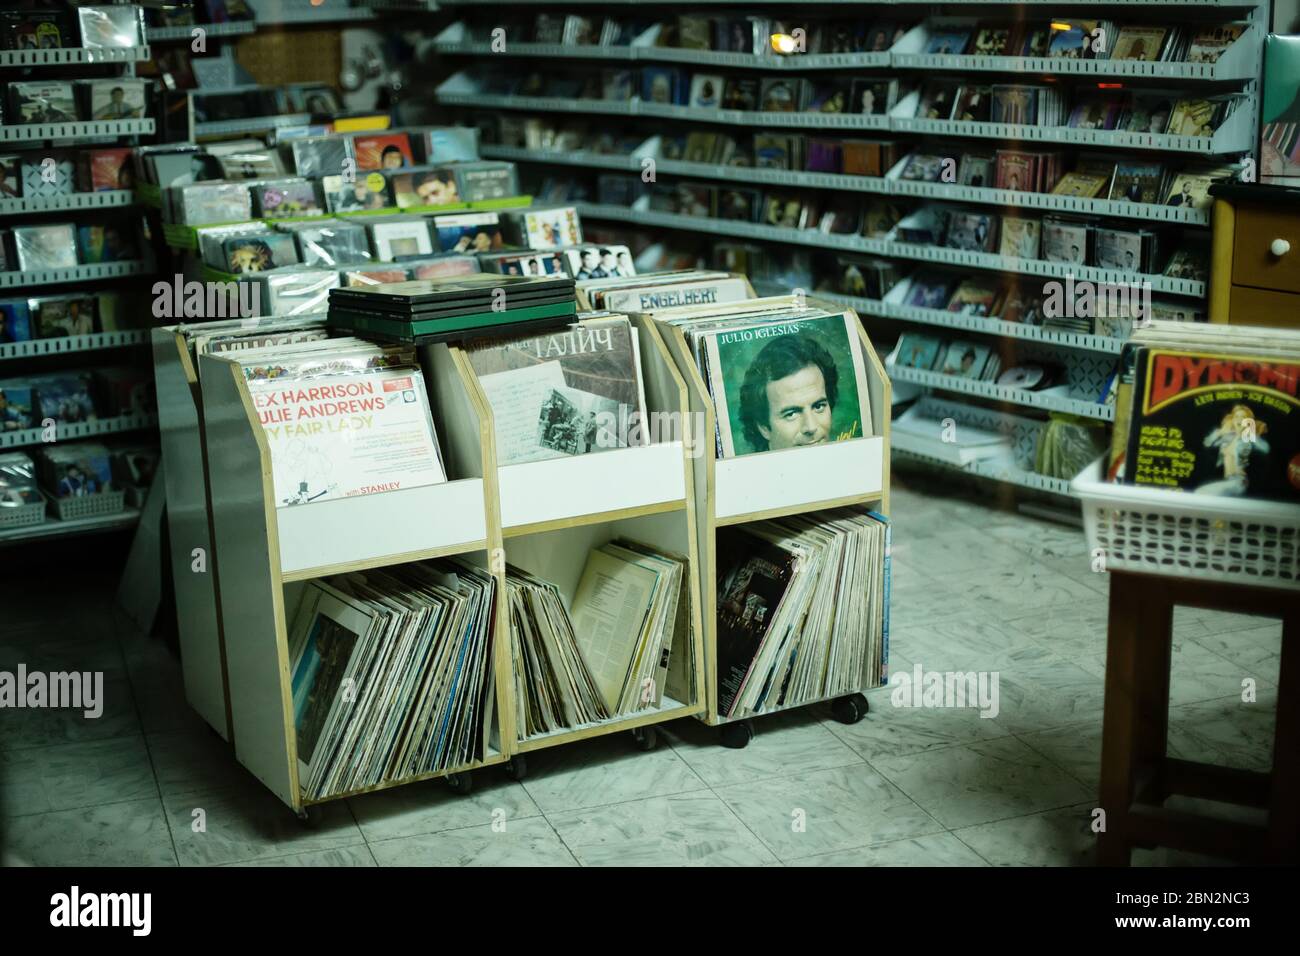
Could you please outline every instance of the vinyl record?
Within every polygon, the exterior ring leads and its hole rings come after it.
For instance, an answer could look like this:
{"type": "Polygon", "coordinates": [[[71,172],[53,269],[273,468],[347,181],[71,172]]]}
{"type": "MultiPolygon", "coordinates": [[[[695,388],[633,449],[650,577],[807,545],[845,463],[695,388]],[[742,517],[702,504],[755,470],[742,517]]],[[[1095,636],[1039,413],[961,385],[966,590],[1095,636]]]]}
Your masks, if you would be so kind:
{"type": "Polygon", "coordinates": [[[1042,382],[1045,376],[1045,371],[1041,366],[1033,365],[1025,365],[1011,368],[1002,373],[997,380],[998,385],[1015,388],[1034,389],[1042,382]]]}

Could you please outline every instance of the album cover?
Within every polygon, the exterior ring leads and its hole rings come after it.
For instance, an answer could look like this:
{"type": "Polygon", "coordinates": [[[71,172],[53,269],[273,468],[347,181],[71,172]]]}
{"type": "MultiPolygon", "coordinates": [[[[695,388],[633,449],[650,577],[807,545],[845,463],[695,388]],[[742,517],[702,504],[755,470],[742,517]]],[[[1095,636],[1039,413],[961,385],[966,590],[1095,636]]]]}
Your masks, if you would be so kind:
{"type": "Polygon", "coordinates": [[[1201,99],[1180,99],[1174,105],[1166,132],[1173,135],[1209,137],[1213,135],[1223,114],[1224,102],[1201,99]]]}
{"type": "Polygon", "coordinates": [[[1109,198],[1113,200],[1124,200],[1137,203],[1158,203],[1162,197],[1160,191],[1164,176],[1164,166],[1159,163],[1120,161],[1116,166],[1109,198]]]}
{"type": "Polygon", "coordinates": [[[134,5],[124,6],[96,6],[80,7],[77,12],[81,36],[81,46],[85,48],[119,48],[144,46],[141,8],[134,5]]]}
{"type": "Polygon", "coordinates": [[[1171,31],[1168,27],[1126,25],[1120,28],[1109,59],[1123,61],[1140,61],[1151,62],[1160,60],[1166,39],[1171,31]]]}
{"type": "Polygon", "coordinates": [[[760,84],[758,79],[752,78],[728,78],[724,89],[723,108],[744,111],[754,111],[759,108],[760,92],[760,84]]]}
{"type": "Polygon", "coordinates": [[[719,134],[708,132],[692,132],[687,137],[683,157],[685,161],[706,164],[715,162],[714,158],[719,144],[719,134]]]}
{"type": "Polygon", "coordinates": [[[18,198],[23,196],[23,161],[21,156],[16,154],[0,154],[0,199],[18,198]]]}
{"type": "Polygon", "coordinates": [[[62,11],[29,10],[12,9],[0,11],[0,48],[18,50],[54,49],[77,46],[69,20],[62,11]]]}
{"type": "Polygon", "coordinates": [[[1143,347],[1136,350],[1132,418],[1128,436],[1123,479],[1126,483],[1167,488],[1202,495],[1300,502],[1300,399],[1295,391],[1295,359],[1266,354],[1222,354],[1209,349],[1143,347]]]}
{"type": "Polygon", "coordinates": [[[67,337],[92,334],[101,331],[97,318],[96,299],[90,295],[68,295],[44,296],[29,300],[32,329],[36,337],[43,338],[67,337]]]}
{"type": "Polygon", "coordinates": [[[758,190],[742,188],[727,188],[719,187],[716,194],[716,216],[720,219],[749,222],[756,222],[761,207],[762,197],[758,190]]]}
{"type": "Polygon", "coordinates": [[[935,370],[940,361],[941,352],[944,351],[944,344],[937,338],[930,335],[914,333],[904,333],[900,337],[894,353],[893,365],[928,371],[935,370]]]}
{"type": "Polygon", "coordinates": [[[348,270],[343,273],[343,285],[351,288],[402,282],[409,280],[411,276],[409,271],[405,269],[368,269],[364,270],[348,270]]]}
{"type": "MultiPolygon", "coordinates": [[[[1141,95],[1136,95],[1119,121],[1118,128],[1131,132],[1154,133],[1164,133],[1168,127],[1175,101],[1172,97],[1141,95]]],[[[1102,126],[1096,128],[1110,128],[1102,126]]]]}
{"type": "Polygon", "coordinates": [[[318,216],[324,213],[317,196],[315,183],[308,180],[285,180],[276,182],[254,185],[251,190],[254,196],[257,213],[261,218],[273,218],[318,216]]]}
{"type": "Polygon", "coordinates": [[[949,273],[927,270],[921,270],[912,279],[905,302],[909,306],[933,309],[944,309],[957,279],[949,273]]]}
{"type": "Polygon", "coordinates": [[[204,225],[214,223],[247,221],[252,218],[252,197],[247,185],[235,183],[194,183],[189,185],[170,187],[173,210],[179,214],[179,220],[186,225],[204,225]]]}
{"type": "Polygon", "coordinates": [[[115,224],[81,225],[77,227],[78,248],[81,262],[86,264],[137,260],[140,256],[138,244],[131,230],[115,224]]]}
{"type": "Polygon", "coordinates": [[[964,53],[971,37],[970,30],[955,26],[937,25],[927,38],[922,52],[928,54],[959,55],[964,53]]]}
{"type": "Polygon", "coordinates": [[[1088,236],[1089,230],[1086,224],[1049,218],[1044,219],[1042,226],[1042,246],[1043,258],[1049,261],[1079,264],[1084,264],[1088,254],[1088,236]]]}
{"type": "Polygon", "coordinates": [[[907,160],[900,174],[900,178],[906,180],[930,182],[938,182],[942,173],[946,159],[944,156],[913,153],[907,160]]]}
{"type": "Polygon", "coordinates": [[[637,275],[629,248],[624,245],[611,245],[609,246],[585,246],[578,248],[563,250],[568,274],[578,280],[632,276],[637,275]]]}
{"type": "Polygon", "coordinates": [[[266,271],[284,266],[298,264],[300,260],[293,235],[268,232],[251,236],[226,238],[221,244],[228,272],[238,274],[266,271]]]}
{"type": "Polygon", "coordinates": [[[1053,188],[1052,193],[1057,195],[1072,196],[1083,198],[1097,198],[1107,191],[1113,177],[1076,171],[1064,174],[1053,188]]]}
{"type": "Polygon", "coordinates": [[[959,89],[951,118],[960,121],[988,121],[991,115],[992,85],[983,86],[966,84],[959,89]]]}
{"type": "Polygon", "coordinates": [[[1061,24],[1067,29],[1058,29],[1054,22],[1047,54],[1051,58],[1090,59],[1094,58],[1092,47],[1093,35],[1099,24],[1094,20],[1080,20],[1061,24]]]}
{"type": "Polygon", "coordinates": [[[546,252],[518,252],[483,254],[478,261],[482,263],[482,271],[513,276],[539,276],[572,274],[567,273],[564,256],[570,251],[566,250],[564,254],[558,251],[546,252]]]}
{"type": "Polygon", "coordinates": [[[73,224],[49,224],[37,226],[15,226],[12,230],[12,237],[19,269],[25,271],[39,271],[74,267],[78,264],[75,231],[73,224]]]}
{"type": "Polygon", "coordinates": [[[992,277],[971,277],[961,281],[947,303],[946,310],[951,313],[981,317],[988,317],[995,314],[1002,295],[1001,279],[992,277]]]}
{"type": "Polygon", "coordinates": [[[683,104],[687,96],[687,91],[682,71],[676,68],[654,66],[641,69],[641,97],[644,102],[655,104],[683,104]]]}
{"type": "Polygon", "coordinates": [[[768,77],[761,80],[759,110],[766,112],[793,112],[797,110],[801,95],[803,81],[795,78],[779,77],[768,77]]]}
{"type": "Polygon", "coordinates": [[[307,113],[320,117],[333,117],[344,111],[335,89],[327,85],[317,84],[292,85],[287,88],[290,99],[289,105],[292,112],[307,113]]]}
{"type": "Polygon", "coordinates": [[[915,115],[919,119],[947,119],[951,117],[954,102],[959,86],[956,82],[949,81],[931,81],[923,84],[915,115]]]}
{"type": "Polygon", "coordinates": [[[691,81],[689,97],[689,105],[693,107],[715,109],[721,106],[725,82],[723,76],[710,74],[695,74],[691,81]]]}
{"type": "Polygon", "coordinates": [[[1095,263],[1098,267],[1134,273],[1143,271],[1145,259],[1143,252],[1143,235],[1138,232],[1107,228],[1096,228],[1095,233],[1095,263]]]}
{"type": "Polygon", "coordinates": [[[990,358],[990,348],[981,344],[957,340],[947,346],[939,371],[943,374],[973,380],[981,379],[990,358]]]}
{"type": "Polygon", "coordinates": [[[1208,261],[1204,253],[1185,248],[1175,249],[1167,263],[1163,272],[1165,276],[1196,281],[1206,281],[1208,274],[1208,261]]]}
{"type": "Polygon", "coordinates": [[[479,156],[479,131],[472,127],[449,126],[431,128],[424,131],[425,160],[429,163],[443,163],[478,160],[479,156]]]}
{"type": "Polygon", "coordinates": [[[355,164],[351,138],[343,136],[301,137],[290,142],[290,148],[295,170],[298,175],[312,179],[318,179],[328,176],[342,176],[349,160],[355,164]]]}
{"type": "MultiPolygon", "coordinates": [[[[437,248],[443,252],[466,253],[488,252],[502,249],[504,242],[499,215],[494,212],[439,215],[433,218],[433,226],[437,239],[437,248]]],[[[552,247],[557,247],[565,243],[554,243],[552,247]]]]}
{"type": "Polygon", "coordinates": [[[763,168],[793,170],[797,168],[797,153],[794,147],[795,139],[790,134],[768,133],[755,133],[753,141],[754,155],[754,164],[756,168],[763,168]]]}
{"type": "Polygon", "coordinates": [[[1006,215],[1001,220],[1001,237],[999,251],[1001,255],[1023,259],[1039,259],[1041,224],[1039,220],[1006,215]]]}
{"type": "Polygon", "coordinates": [[[637,331],[625,317],[586,320],[561,330],[520,338],[492,339],[475,342],[467,354],[493,409],[496,445],[501,464],[535,461],[644,444],[649,436],[638,424],[646,406],[640,373],[637,331]]]}
{"type": "Polygon", "coordinates": [[[992,122],[1021,125],[1038,125],[1038,107],[1040,88],[1020,85],[997,85],[992,88],[992,94],[989,117],[992,122]]]}
{"type": "Polygon", "coordinates": [[[492,270],[485,270],[476,256],[447,254],[436,256],[431,260],[410,262],[408,271],[412,280],[424,280],[444,277],[469,275],[492,270]]]}
{"type": "Polygon", "coordinates": [[[949,218],[946,245],[950,248],[972,251],[989,251],[996,244],[998,223],[997,216],[992,214],[968,212],[954,212],[949,218]]]}
{"type": "Polygon", "coordinates": [[[296,240],[299,261],[304,265],[326,268],[340,265],[367,261],[370,256],[368,236],[365,227],[359,223],[323,218],[308,222],[287,222],[277,224],[277,228],[282,229],[296,240]]]}
{"type": "Polygon", "coordinates": [[[397,208],[408,209],[413,207],[442,206],[461,203],[454,170],[448,167],[434,170],[390,175],[390,187],[397,208]]]}
{"type": "Polygon", "coordinates": [[[838,271],[834,284],[835,291],[845,295],[880,300],[900,279],[898,265],[891,260],[860,257],[839,257],[837,261],[838,271]]]}
{"type": "Polygon", "coordinates": [[[807,100],[802,109],[807,112],[830,113],[838,114],[851,112],[853,104],[850,80],[831,80],[827,81],[811,80],[805,84],[807,100]]]}
{"type": "MultiPolygon", "coordinates": [[[[43,449],[39,456],[39,468],[45,490],[57,499],[76,498],[105,493],[115,490],[112,478],[111,457],[109,450],[102,444],[86,442],[73,442],[43,449]]],[[[52,390],[48,402],[68,400],[70,411],[73,404],[82,401],[79,392],[68,397],[65,390],[69,382],[51,380],[46,387],[52,390]]],[[[63,421],[84,421],[85,417],[45,416],[59,418],[63,421]]],[[[46,394],[41,393],[42,407],[47,401],[46,394]]]]}
{"type": "Polygon", "coordinates": [[[1187,53],[1187,63],[1215,63],[1231,44],[1235,42],[1246,29],[1246,25],[1239,23],[1235,24],[1202,26],[1192,39],[1187,53]]]}
{"type": "Polygon", "coordinates": [[[992,186],[994,179],[994,157],[970,154],[963,154],[960,159],[958,171],[958,182],[963,185],[986,188],[992,186]]]}
{"type": "Polygon", "coordinates": [[[1167,192],[1167,197],[1164,204],[1168,206],[1195,209],[1207,209],[1213,203],[1208,191],[1214,180],[1213,175],[1206,173],[1181,172],[1175,175],[1167,192]]]}
{"type": "Polygon", "coordinates": [[[27,300],[23,299],[0,299],[0,343],[28,341],[33,338],[33,331],[31,313],[27,300]]]}
{"type": "Polygon", "coordinates": [[[810,138],[807,142],[806,155],[804,167],[807,172],[821,172],[838,173],[842,172],[842,153],[843,145],[841,141],[828,139],[810,138]]]}
{"type": "Polygon", "coordinates": [[[353,182],[347,182],[343,176],[327,176],[321,180],[325,197],[328,212],[338,212],[382,209],[390,205],[388,195],[388,184],[383,175],[376,173],[365,175],[358,175],[353,182]]]}
{"type": "Polygon", "coordinates": [[[582,244],[582,231],[577,211],[572,205],[552,208],[535,208],[506,214],[503,235],[507,236],[513,244],[535,250],[547,250],[582,244]]]}
{"type": "MultiPolygon", "coordinates": [[[[386,262],[419,255],[431,255],[434,251],[428,220],[420,219],[389,219],[385,220],[371,220],[368,224],[375,259],[386,262]]],[[[465,251],[462,249],[450,249],[444,246],[441,251],[465,251]]]]}
{"type": "Polygon", "coordinates": [[[20,124],[72,123],[78,119],[73,84],[69,82],[55,81],[38,82],[11,82],[8,87],[11,105],[14,113],[14,121],[20,124]]]}
{"type": "Polygon", "coordinates": [[[988,56],[996,56],[1011,55],[1010,45],[1012,37],[1012,29],[1008,27],[997,27],[987,26],[979,29],[976,35],[971,53],[975,55],[988,56]]]}
{"type": "Polygon", "coordinates": [[[85,81],[89,106],[89,115],[92,120],[112,120],[137,119],[145,116],[146,102],[145,80],[116,78],[109,80],[97,80],[85,81]]]}
{"type": "Polygon", "coordinates": [[[414,164],[408,133],[388,133],[353,137],[353,147],[358,170],[363,171],[395,169],[414,164]]]}
{"type": "Polygon", "coordinates": [[[768,194],[764,199],[762,214],[762,220],[765,224],[784,228],[801,229],[807,225],[808,210],[802,197],[786,194],[768,194]]]}
{"type": "MultiPolygon", "coordinates": [[[[79,170],[82,188],[89,192],[128,190],[133,188],[133,150],[129,148],[116,148],[112,149],[91,149],[82,151],[79,170]]],[[[0,165],[4,159],[0,157],[0,165]]]]}
{"type": "Polygon", "coordinates": [[[471,163],[455,163],[450,168],[455,172],[460,201],[475,202],[516,196],[520,193],[516,168],[513,163],[498,161],[479,161],[471,163]]]}

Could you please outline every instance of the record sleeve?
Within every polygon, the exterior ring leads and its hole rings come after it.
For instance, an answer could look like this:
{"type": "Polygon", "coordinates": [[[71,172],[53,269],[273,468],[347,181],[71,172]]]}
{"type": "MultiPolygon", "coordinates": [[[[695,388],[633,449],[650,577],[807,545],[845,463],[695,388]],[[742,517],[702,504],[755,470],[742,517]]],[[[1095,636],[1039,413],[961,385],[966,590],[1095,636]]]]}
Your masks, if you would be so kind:
{"type": "Polygon", "coordinates": [[[19,124],[36,124],[69,123],[78,119],[73,83],[57,81],[40,82],[11,82],[8,87],[15,122],[19,124]]]}
{"type": "Polygon", "coordinates": [[[414,161],[408,136],[405,132],[373,135],[358,135],[353,138],[353,145],[358,171],[389,170],[414,165],[414,161]]]}
{"type": "Polygon", "coordinates": [[[504,244],[499,215],[493,211],[480,213],[448,214],[435,216],[432,222],[439,252],[476,253],[500,250],[504,244]]]}
{"type": "Polygon", "coordinates": [[[145,80],[117,78],[110,80],[92,80],[85,83],[89,105],[89,115],[92,120],[112,120],[137,119],[145,116],[146,104],[145,80]]]}
{"type": "Polygon", "coordinates": [[[119,48],[144,46],[142,23],[142,10],[138,5],[121,6],[89,6],[79,7],[77,12],[81,36],[81,45],[85,48],[119,48]]]}
{"type": "MultiPolygon", "coordinates": [[[[379,261],[390,262],[399,258],[432,254],[434,250],[428,222],[422,219],[395,221],[374,221],[369,224],[374,255],[379,261]]],[[[454,251],[444,247],[441,251],[454,251]]]]}
{"type": "Polygon", "coordinates": [[[23,271],[35,271],[68,268],[77,266],[77,247],[75,230],[73,224],[51,224],[36,226],[17,226],[13,228],[12,235],[18,266],[23,271]]]}
{"type": "Polygon", "coordinates": [[[367,175],[358,175],[351,181],[342,176],[326,176],[321,181],[328,211],[333,212],[350,212],[382,209],[389,205],[388,182],[382,174],[371,173],[367,175]]]}
{"type": "Polygon", "coordinates": [[[397,174],[390,176],[390,188],[398,209],[449,205],[461,202],[454,170],[449,166],[440,169],[397,174]]]}
{"type": "Polygon", "coordinates": [[[636,272],[629,249],[626,245],[592,246],[563,249],[567,273],[577,280],[614,277],[635,276],[636,272]]]}
{"type": "Polygon", "coordinates": [[[259,217],[264,218],[288,218],[324,215],[324,211],[317,195],[315,182],[305,180],[286,180],[255,185],[251,187],[259,217]]]}

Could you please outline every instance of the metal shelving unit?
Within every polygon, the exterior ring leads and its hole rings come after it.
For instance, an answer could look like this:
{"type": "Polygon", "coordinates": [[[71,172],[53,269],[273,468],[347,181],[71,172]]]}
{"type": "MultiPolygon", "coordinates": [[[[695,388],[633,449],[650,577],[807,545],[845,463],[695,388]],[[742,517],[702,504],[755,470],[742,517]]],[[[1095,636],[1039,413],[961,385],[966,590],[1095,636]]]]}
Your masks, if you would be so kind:
{"type": "Polygon", "coordinates": [[[0,217],[27,214],[100,209],[131,206],[137,201],[132,190],[112,190],[97,192],[85,192],[43,197],[23,197],[0,199],[0,217]]]}
{"type": "Polygon", "coordinates": [[[142,62],[151,59],[152,53],[148,46],[136,47],[74,48],[61,48],[26,50],[0,50],[0,67],[41,67],[48,66],[113,64],[142,62]]]}
{"type": "Polygon", "coordinates": [[[1012,404],[1049,411],[1056,411],[1109,422],[1114,420],[1114,407],[1095,402],[1046,392],[1037,392],[999,385],[993,382],[972,380],[930,371],[892,365],[888,372],[894,380],[907,382],[949,392],[959,392],[992,401],[1012,404]]]}
{"type": "MultiPolygon", "coordinates": [[[[112,417],[108,417],[80,423],[57,423],[55,435],[59,442],[152,428],[156,427],[158,419],[156,413],[141,413],[112,417]]],[[[16,448],[44,444],[47,439],[44,428],[0,432],[0,449],[16,448]]]]}
{"type": "Polygon", "coordinates": [[[156,268],[151,260],[132,260],[128,261],[80,265],[66,268],[0,273],[0,290],[23,288],[39,285],[56,285],[122,278],[151,274],[156,268]]]}
{"type": "Polygon", "coordinates": [[[187,42],[194,38],[196,29],[203,29],[205,37],[218,38],[253,34],[258,25],[252,20],[221,23],[213,23],[171,26],[146,26],[146,38],[152,43],[175,42],[187,42]]]}
{"type": "Polygon", "coordinates": [[[47,516],[44,522],[0,531],[0,546],[43,540],[80,534],[119,530],[131,528],[140,520],[140,509],[128,508],[121,512],[114,514],[63,520],[47,516]]]}
{"type": "Polygon", "coordinates": [[[82,121],[48,124],[0,125],[0,145],[58,140],[62,141],[86,143],[114,139],[125,136],[150,135],[155,132],[155,121],[151,118],[139,119],[82,121]]]}
{"type": "Polygon", "coordinates": [[[0,360],[40,357],[139,345],[148,342],[149,331],[135,329],[97,333],[86,335],[36,339],[25,341],[0,344],[0,360]]]}

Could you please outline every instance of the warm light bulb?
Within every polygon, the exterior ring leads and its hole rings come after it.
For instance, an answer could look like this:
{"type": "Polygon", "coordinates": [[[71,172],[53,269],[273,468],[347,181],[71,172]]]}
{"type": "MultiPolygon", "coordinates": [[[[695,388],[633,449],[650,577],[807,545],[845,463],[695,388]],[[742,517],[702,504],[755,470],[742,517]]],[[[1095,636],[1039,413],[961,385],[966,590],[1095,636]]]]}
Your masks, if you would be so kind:
{"type": "Polygon", "coordinates": [[[776,53],[784,55],[790,54],[796,51],[797,46],[797,42],[794,37],[788,34],[772,34],[770,38],[771,49],[776,53]]]}

